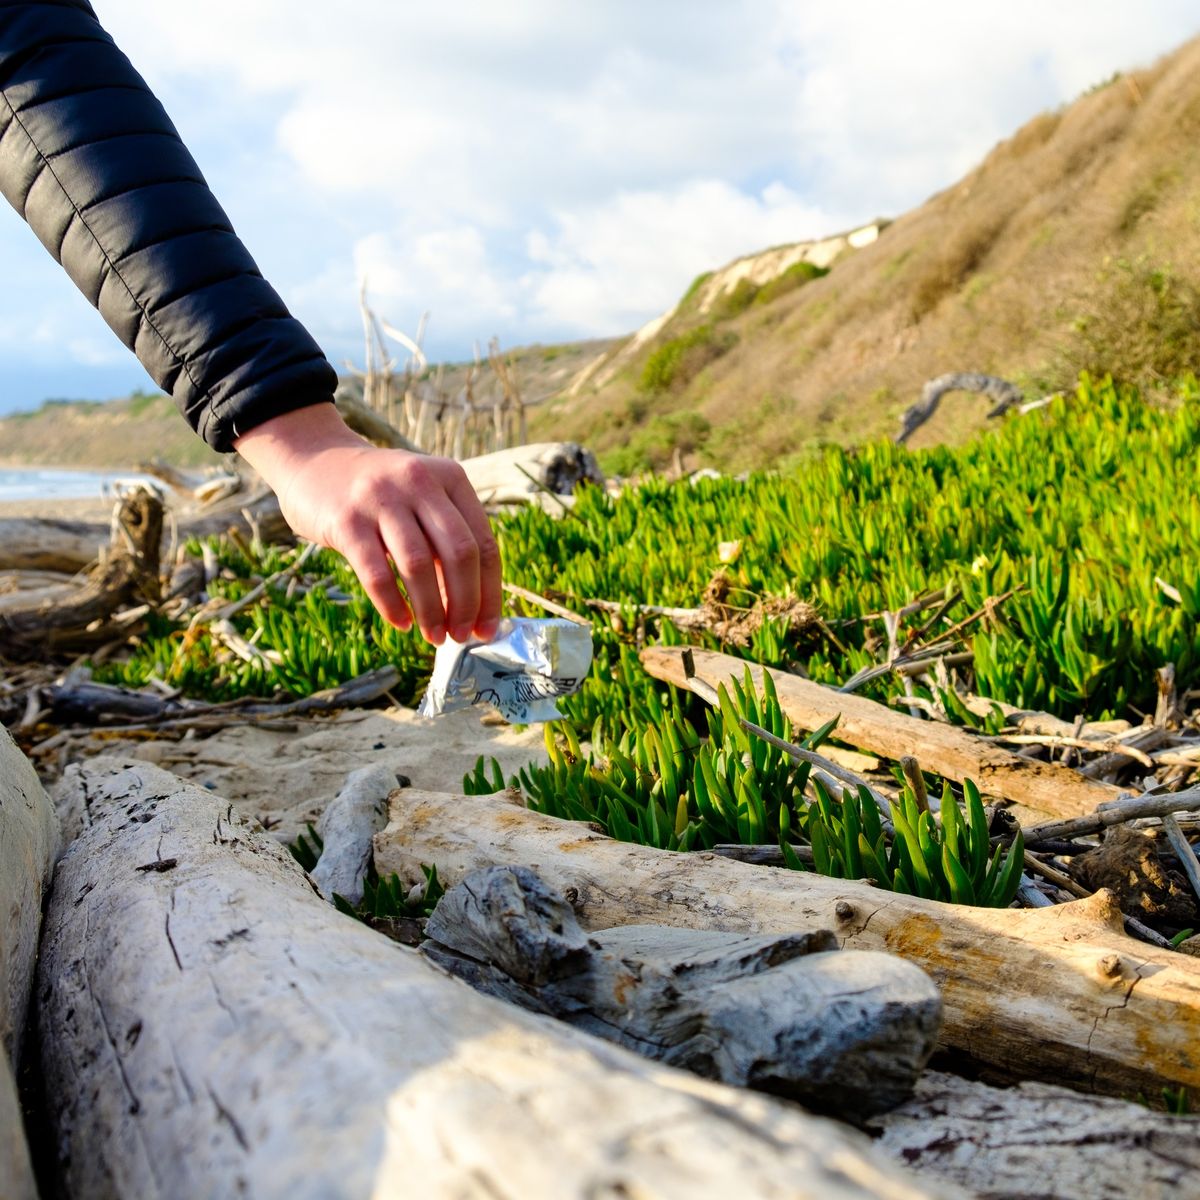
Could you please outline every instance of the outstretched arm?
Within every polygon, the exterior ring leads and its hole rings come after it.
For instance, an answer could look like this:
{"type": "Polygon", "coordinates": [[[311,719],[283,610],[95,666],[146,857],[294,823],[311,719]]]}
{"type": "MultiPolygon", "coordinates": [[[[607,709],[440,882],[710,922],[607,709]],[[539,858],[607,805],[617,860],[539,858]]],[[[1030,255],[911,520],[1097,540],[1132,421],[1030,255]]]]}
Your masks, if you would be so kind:
{"type": "Polygon", "coordinates": [[[262,276],[158,101],[100,25],[86,0],[0,0],[0,190],[201,436],[219,452],[237,448],[275,488],[296,531],[345,552],[383,615],[403,627],[411,619],[388,564],[389,556],[404,579],[421,631],[438,642],[443,632],[488,634],[500,614],[499,561],[485,515],[456,464],[370,448],[344,426],[330,402],[338,380],[318,346],[262,276]]]}

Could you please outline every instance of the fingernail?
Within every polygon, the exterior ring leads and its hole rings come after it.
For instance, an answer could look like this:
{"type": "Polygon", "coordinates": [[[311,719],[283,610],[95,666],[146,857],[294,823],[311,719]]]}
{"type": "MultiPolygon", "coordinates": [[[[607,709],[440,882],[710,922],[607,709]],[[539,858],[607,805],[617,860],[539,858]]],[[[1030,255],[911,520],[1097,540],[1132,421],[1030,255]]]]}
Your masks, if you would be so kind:
{"type": "Polygon", "coordinates": [[[445,630],[443,626],[439,624],[432,627],[429,632],[429,641],[436,646],[440,646],[445,641],[445,630]]]}
{"type": "Polygon", "coordinates": [[[490,621],[478,627],[477,633],[481,641],[490,641],[495,637],[498,630],[498,622],[490,621]]]}
{"type": "Polygon", "coordinates": [[[451,631],[451,637],[456,641],[462,643],[467,641],[471,638],[472,626],[460,626],[451,631]]]}

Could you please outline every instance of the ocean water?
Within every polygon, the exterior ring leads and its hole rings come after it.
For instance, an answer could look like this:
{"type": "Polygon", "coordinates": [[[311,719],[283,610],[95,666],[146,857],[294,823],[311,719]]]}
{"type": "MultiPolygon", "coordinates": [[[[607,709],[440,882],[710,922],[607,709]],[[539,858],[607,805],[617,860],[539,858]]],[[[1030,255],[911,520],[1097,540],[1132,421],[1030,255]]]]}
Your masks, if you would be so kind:
{"type": "Polygon", "coordinates": [[[37,499],[85,499],[102,497],[115,481],[144,478],[132,472],[75,470],[31,467],[0,467],[0,502],[37,499]]]}

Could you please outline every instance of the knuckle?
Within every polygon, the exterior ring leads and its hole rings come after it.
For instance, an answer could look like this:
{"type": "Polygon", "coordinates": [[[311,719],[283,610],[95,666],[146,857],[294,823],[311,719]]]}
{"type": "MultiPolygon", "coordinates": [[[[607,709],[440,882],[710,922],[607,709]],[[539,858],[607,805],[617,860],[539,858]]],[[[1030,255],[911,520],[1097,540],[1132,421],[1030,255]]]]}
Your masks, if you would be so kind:
{"type": "Polygon", "coordinates": [[[476,541],[472,538],[463,536],[450,538],[442,556],[450,564],[456,566],[465,566],[474,564],[479,561],[480,549],[476,541]]]}
{"type": "Polygon", "coordinates": [[[427,550],[415,548],[407,548],[400,553],[397,565],[402,575],[407,579],[417,578],[422,579],[431,573],[433,569],[433,558],[427,550]]]}
{"type": "Polygon", "coordinates": [[[478,545],[478,553],[481,570],[492,572],[499,568],[501,564],[501,558],[498,545],[494,538],[488,537],[478,545]]]}

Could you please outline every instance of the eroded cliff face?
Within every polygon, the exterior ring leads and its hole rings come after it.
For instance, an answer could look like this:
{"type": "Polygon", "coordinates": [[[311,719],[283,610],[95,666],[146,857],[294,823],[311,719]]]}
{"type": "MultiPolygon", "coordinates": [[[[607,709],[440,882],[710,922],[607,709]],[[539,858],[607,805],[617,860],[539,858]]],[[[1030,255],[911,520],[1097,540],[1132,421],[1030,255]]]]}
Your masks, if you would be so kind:
{"type": "Polygon", "coordinates": [[[787,244],[742,257],[709,274],[682,299],[665,312],[645,324],[614,352],[610,350],[589,360],[572,380],[564,394],[575,397],[585,386],[604,387],[678,316],[686,304],[694,315],[708,316],[722,298],[732,294],[742,281],[760,287],[779,277],[798,263],[806,262],[817,268],[827,269],[842,255],[874,243],[888,222],[880,219],[847,232],[820,239],[787,244]]]}

